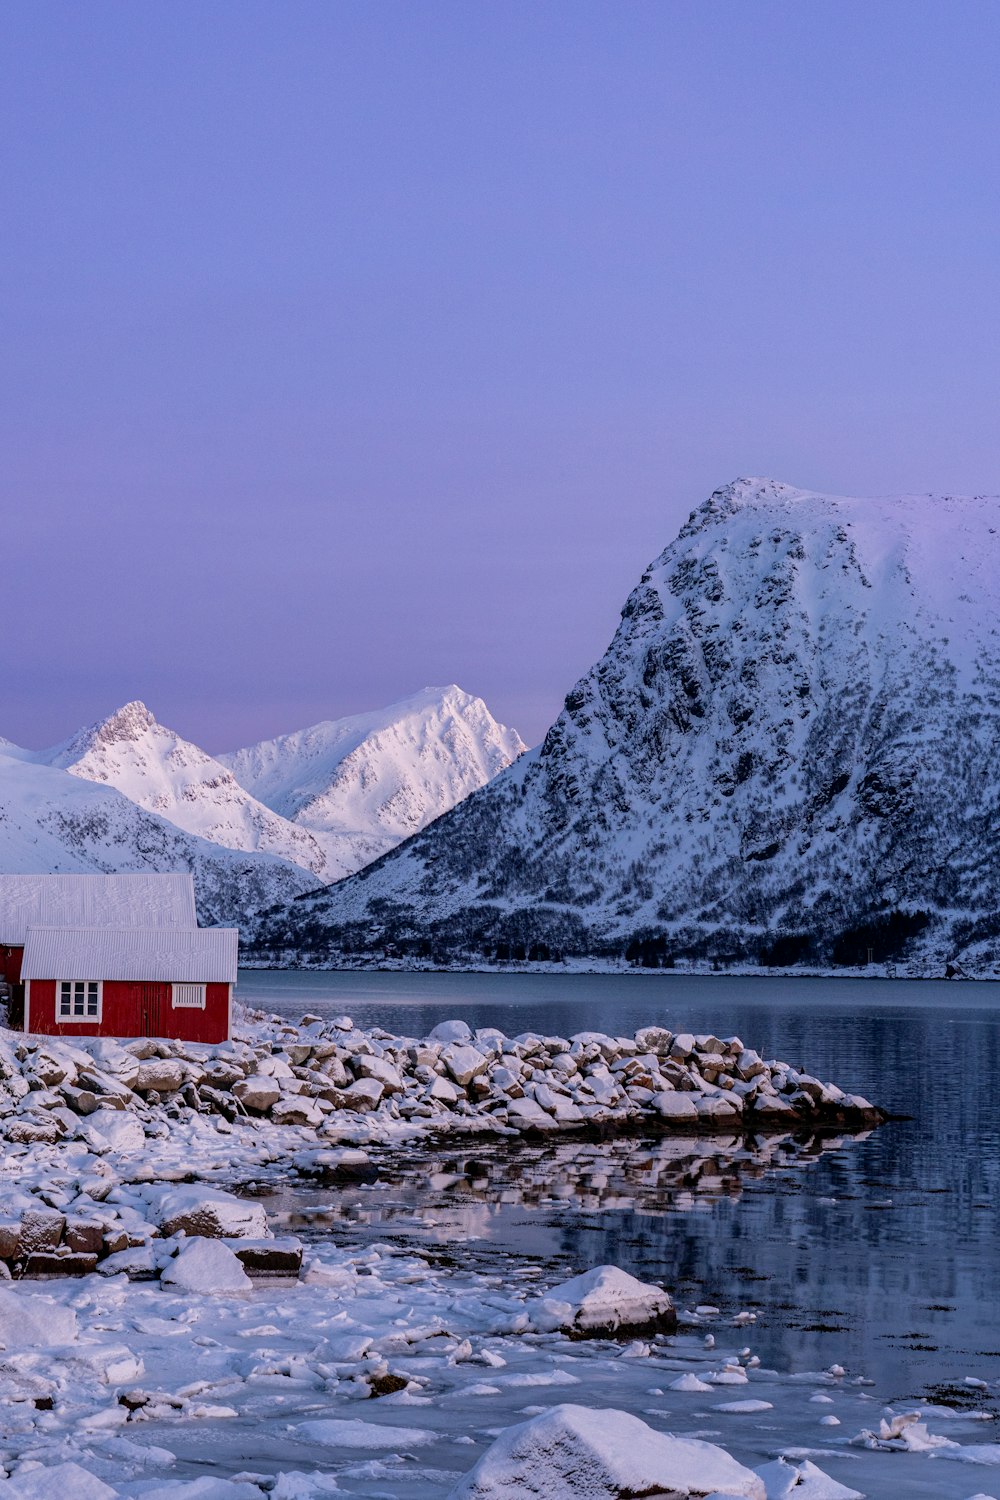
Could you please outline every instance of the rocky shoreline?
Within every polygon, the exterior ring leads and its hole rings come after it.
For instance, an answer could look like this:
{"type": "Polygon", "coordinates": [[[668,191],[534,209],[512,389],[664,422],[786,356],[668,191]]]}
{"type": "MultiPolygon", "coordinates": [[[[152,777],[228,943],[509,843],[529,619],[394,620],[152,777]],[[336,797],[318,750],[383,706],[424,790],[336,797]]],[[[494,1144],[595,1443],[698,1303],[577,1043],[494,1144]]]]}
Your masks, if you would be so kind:
{"type": "Polygon", "coordinates": [[[764,1059],[738,1037],[696,1036],[652,1025],[623,1038],[590,1031],[564,1037],[525,1033],[511,1039],[492,1027],[473,1031],[460,1019],[444,1022],[422,1040],[359,1029],[345,1016],[326,1023],[309,1015],[296,1027],[276,1016],[245,1014],[233,1041],[215,1047],[161,1040],[54,1039],[0,1032],[0,1134],[6,1143],[0,1175],[0,1277],[81,1275],[101,1267],[147,1278],[163,1271],[184,1236],[231,1240],[240,1263],[253,1274],[295,1274],[302,1248],[269,1240],[264,1215],[219,1208],[202,1192],[177,1188],[179,1182],[234,1186],[279,1163],[304,1176],[333,1180],[365,1169],[364,1146],[487,1134],[511,1140],[564,1133],[711,1132],[738,1134],[871,1128],[886,1116],[869,1101],[780,1061],[764,1059]]]}

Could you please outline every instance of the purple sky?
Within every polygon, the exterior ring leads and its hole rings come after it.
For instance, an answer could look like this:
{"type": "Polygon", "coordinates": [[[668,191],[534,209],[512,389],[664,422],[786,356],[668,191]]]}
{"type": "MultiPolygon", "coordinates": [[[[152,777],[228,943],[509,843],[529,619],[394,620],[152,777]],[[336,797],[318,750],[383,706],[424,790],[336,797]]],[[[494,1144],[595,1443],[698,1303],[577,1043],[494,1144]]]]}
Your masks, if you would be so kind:
{"type": "Polygon", "coordinates": [[[474,0],[211,0],[6,0],[0,11],[0,480],[4,523],[0,735],[41,746],[136,695],[177,730],[216,750],[456,680],[535,741],[578,674],[606,647],[627,591],[695,503],[741,472],[847,493],[1000,490],[1000,182],[1000,5],[985,3],[723,0],[474,0]]]}

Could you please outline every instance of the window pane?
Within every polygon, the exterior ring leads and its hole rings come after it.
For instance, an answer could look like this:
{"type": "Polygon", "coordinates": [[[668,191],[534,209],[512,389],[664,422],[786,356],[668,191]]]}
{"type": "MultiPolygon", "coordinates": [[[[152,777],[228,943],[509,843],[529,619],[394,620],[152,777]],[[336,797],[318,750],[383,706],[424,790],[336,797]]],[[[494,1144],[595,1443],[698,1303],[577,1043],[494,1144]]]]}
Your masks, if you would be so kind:
{"type": "Polygon", "coordinates": [[[71,985],[67,982],[61,982],[60,989],[60,1016],[68,1016],[71,1014],[71,985]]]}
{"type": "Polygon", "coordinates": [[[87,993],[87,1015],[95,1018],[98,1014],[98,986],[96,982],[92,982],[88,984],[87,993]]]}

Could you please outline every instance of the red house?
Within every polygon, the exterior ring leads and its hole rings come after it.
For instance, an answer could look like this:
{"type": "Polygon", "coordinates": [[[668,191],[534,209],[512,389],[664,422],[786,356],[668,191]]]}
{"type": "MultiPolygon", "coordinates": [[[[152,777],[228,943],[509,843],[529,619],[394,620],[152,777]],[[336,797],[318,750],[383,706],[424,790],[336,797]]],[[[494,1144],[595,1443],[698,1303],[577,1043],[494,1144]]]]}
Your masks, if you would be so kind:
{"type": "Polygon", "coordinates": [[[191,875],[102,875],[0,876],[0,961],[13,1003],[23,1002],[23,1030],[51,1035],[148,1036],[217,1043],[231,1034],[232,990],[236,980],[238,932],[232,928],[197,928],[191,875]]]}

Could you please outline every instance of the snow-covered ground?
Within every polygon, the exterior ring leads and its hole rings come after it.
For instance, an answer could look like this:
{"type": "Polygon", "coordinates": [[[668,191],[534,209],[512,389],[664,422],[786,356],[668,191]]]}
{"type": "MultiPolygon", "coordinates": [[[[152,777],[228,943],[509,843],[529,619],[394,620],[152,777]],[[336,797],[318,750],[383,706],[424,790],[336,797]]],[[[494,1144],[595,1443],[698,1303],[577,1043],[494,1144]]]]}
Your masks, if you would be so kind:
{"type": "MultiPolygon", "coordinates": [[[[736,1305],[681,1307],[678,1333],[661,1287],[643,1288],[617,1270],[547,1280],[529,1256],[490,1270],[435,1256],[382,1243],[340,1244],[328,1221],[298,1244],[265,1216],[269,1200],[231,1194],[242,1183],[284,1184],[284,1204],[300,1173],[312,1200],[325,1180],[365,1171],[364,1143],[380,1142],[401,1160],[415,1135],[475,1128],[474,1071],[466,1088],[467,1113],[432,1097],[436,1080],[455,1079],[488,1038],[452,1021],[420,1043],[340,1026],[248,1017],[236,1042],[202,1050],[173,1044],[89,1042],[85,1047],[6,1033],[0,1040],[4,1153],[0,1167],[0,1258],[19,1279],[0,1283],[0,1459],[0,1497],[112,1500],[112,1496],[214,1500],[300,1500],[341,1493],[406,1500],[614,1497],[657,1482],[665,1495],[715,1494],[845,1500],[848,1494],[966,1500],[968,1467],[1000,1464],[1000,1446],[982,1440],[997,1391],[970,1383],[967,1408],[892,1409],[854,1368],[788,1372],[764,1369],[754,1354],[754,1314],[736,1305]],[[436,1060],[409,1062],[431,1112],[405,1115],[392,1088],[375,1108],[331,1107],[314,1123],[280,1123],[320,1098],[312,1064],[366,1060],[370,1079],[411,1048],[436,1060]],[[29,1273],[59,1264],[79,1274],[40,1281],[29,1273]],[[585,1338],[615,1324],[619,1336],[585,1338]],[[294,1108],[275,1112],[271,1091],[294,1108]]],[[[554,1040],[501,1038],[485,1072],[521,1061],[522,1090],[554,1040]]],[[[610,1037],[565,1039],[600,1081],[610,1037]]],[[[708,1056],[703,1037],[684,1060],[688,1079],[708,1056]]],[[[631,1052],[618,1041],[625,1067],[644,1055],[631,1052]]]]}

